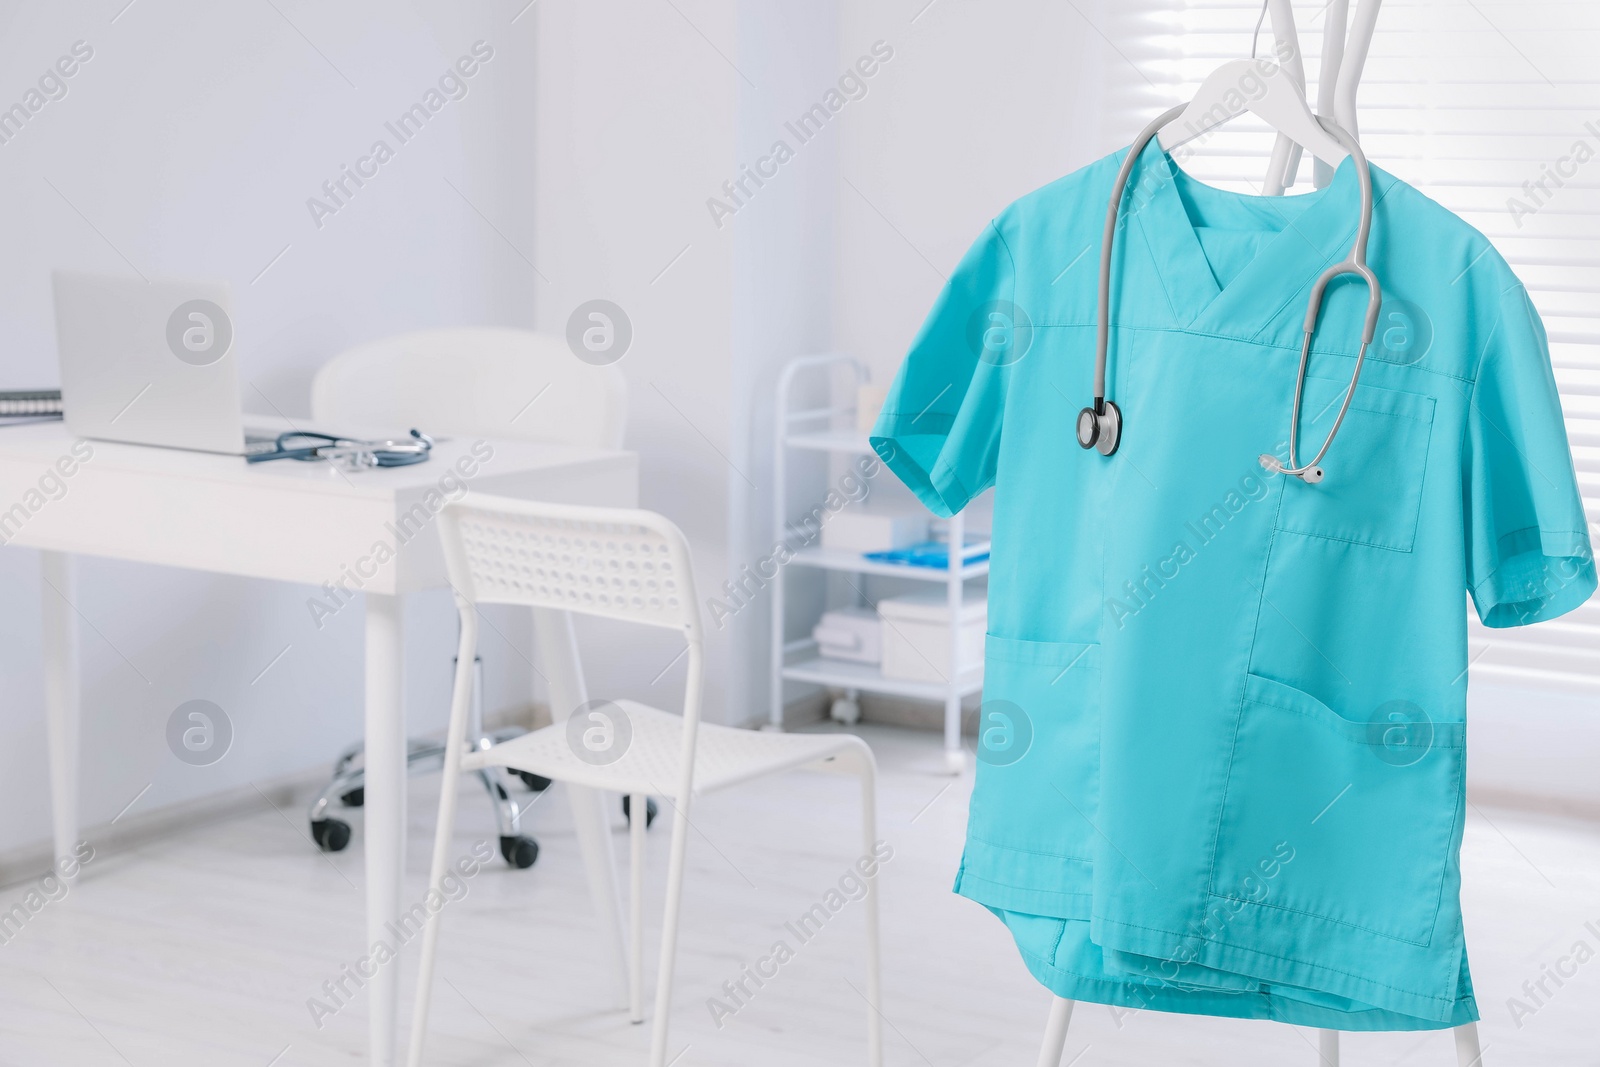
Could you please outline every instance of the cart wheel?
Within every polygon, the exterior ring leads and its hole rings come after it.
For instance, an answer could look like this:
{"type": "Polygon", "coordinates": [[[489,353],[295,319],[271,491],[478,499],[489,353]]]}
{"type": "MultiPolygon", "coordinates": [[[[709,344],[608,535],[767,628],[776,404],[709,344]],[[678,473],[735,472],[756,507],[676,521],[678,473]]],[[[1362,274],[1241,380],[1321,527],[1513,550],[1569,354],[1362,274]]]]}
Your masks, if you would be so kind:
{"type": "Polygon", "coordinates": [[[532,837],[521,835],[519,836],[503,836],[499,837],[501,854],[507,863],[517,869],[525,869],[534,865],[539,853],[539,846],[532,837]]]}
{"type": "Polygon", "coordinates": [[[534,792],[544,792],[551,784],[551,779],[531,772],[517,770],[513,772],[518,778],[520,778],[528,790],[534,792]]]}
{"type": "Polygon", "coordinates": [[[861,708],[858,700],[848,697],[841,697],[834,700],[830,708],[830,718],[835,721],[851,727],[861,720],[861,708]]]}
{"type": "MultiPolygon", "coordinates": [[[[646,829],[650,828],[658,814],[658,806],[656,800],[646,797],[646,829]]],[[[630,795],[625,794],[622,798],[622,810],[625,817],[631,821],[631,812],[630,795]]]]}
{"type": "Polygon", "coordinates": [[[320,849],[325,852],[341,852],[347,847],[351,838],[351,828],[349,824],[335,819],[323,819],[311,821],[311,831],[313,839],[320,849]]]}

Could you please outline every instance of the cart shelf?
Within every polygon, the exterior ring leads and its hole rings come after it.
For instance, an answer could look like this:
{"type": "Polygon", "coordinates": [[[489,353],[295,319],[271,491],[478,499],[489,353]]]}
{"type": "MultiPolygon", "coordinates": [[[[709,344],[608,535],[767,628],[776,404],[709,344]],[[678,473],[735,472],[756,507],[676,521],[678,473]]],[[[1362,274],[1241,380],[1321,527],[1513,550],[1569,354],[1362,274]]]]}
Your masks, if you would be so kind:
{"type": "MultiPolygon", "coordinates": [[[[818,570],[897,578],[944,585],[950,607],[951,663],[960,662],[958,621],[966,582],[989,574],[988,559],[962,565],[958,552],[950,565],[938,569],[872,561],[857,553],[810,545],[796,550],[772,587],[768,729],[782,730],[786,683],[805,683],[844,691],[831,710],[834,717],[852,723],[859,714],[858,692],[878,693],[943,703],[945,768],[949,773],[960,774],[967,764],[960,736],[961,700],[981,690],[982,667],[946,682],[921,682],[884,678],[878,665],[816,658],[812,642],[786,639],[785,587],[792,576],[818,570]],[[809,647],[812,657],[789,661],[809,647]]],[[[856,392],[869,378],[866,366],[845,354],[805,356],[790,362],[778,377],[774,424],[774,529],[780,537],[789,526],[788,497],[785,486],[790,458],[797,452],[858,456],[874,454],[867,435],[857,425],[856,392]],[[840,402],[832,388],[847,370],[852,381],[850,395],[840,402]],[[803,384],[808,403],[796,403],[803,384]],[[811,398],[823,395],[833,398],[818,405],[811,398]]],[[[949,520],[950,545],[965,545],[965,521],[960,512],[949,520]]]]}
{"type": "MultiPolygon", "coordinates": [[[[783,669],[782,676],[788,680],[933,701],[944,701],[949,686],[945,683],[885,678],[876,664],[861,664],[817,657],[788,665],[783,669]]],[[[955,688],[962,697],[982,690],[982,668],[955,679],[955,688]]]]}

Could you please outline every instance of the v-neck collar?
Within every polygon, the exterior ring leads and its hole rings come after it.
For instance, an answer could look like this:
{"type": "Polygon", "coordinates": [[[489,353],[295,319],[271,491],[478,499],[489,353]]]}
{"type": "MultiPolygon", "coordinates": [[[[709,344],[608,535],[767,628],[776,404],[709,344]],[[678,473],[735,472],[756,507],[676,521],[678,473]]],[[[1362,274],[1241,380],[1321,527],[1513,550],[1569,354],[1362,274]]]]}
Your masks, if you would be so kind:
{"type": "Polygon", "coordinates": [[[1267,332],[1297,295],[1304,295],[1316,274],[1347,253],[1359,220],[1359,192],[1352,159],[1341,161],[1328,187],[1286,199],[1311,201],[1262,244],[1258,252],[1226,285],[1219,285],[1179,190],[1180,184],[1201,196],[1214,199],[1232,199],[1269,209],[1286,198],[1241,194],[1205,185],[1184,172],[1153,139],[1136,164],[1123,211],[1136,217],[1179,326],[1200,331],[1254,339],[1267,332]]]}

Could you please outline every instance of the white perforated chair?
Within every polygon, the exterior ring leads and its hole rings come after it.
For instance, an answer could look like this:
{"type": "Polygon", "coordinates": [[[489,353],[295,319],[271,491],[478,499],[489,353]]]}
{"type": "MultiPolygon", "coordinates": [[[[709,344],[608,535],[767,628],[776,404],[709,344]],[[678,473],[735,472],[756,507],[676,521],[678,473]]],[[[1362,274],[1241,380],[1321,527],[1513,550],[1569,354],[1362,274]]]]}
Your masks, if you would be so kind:
{"type": "MultiPolygon", "coordinates": [[[[678,631],[687,643],[687,678],[682,716],[630,701],[589,701],[581,709],[552,708],[552,725],[479,751],[465,745],[471,673],[457,669],[429,889],[443,892],[459,774],[496,765],[630,796],[631,884],[630,1019],[642,1022],[642,908],[645,796],[659,796],[674,809],[650,1058],[651,1067],[664,1067],[690,807],[693,797],[747,782],[761,776],[809,766],[852,772],[860,776],[864,856],[872,854],[875,843],[875,759],[861,738],[839,734],[774,734],[701,723],[703,657],[701,627],[687,544],[675,524],[653,512],[546,504],[470,494],[439,515],[440,532],[462,625],[457,664],[471,664],[477,639],[477,605],[493,603],[522,605],[596,616],[678,631]]],[[[868,1064],[881,1065],[880,985],[876,878],[868,876],[864,904],[867,944],[868,1064]]],[[[421,1064],[441,914],[435,910],[426,921],[409,1059],[411,1067],[421,1064]]]]}

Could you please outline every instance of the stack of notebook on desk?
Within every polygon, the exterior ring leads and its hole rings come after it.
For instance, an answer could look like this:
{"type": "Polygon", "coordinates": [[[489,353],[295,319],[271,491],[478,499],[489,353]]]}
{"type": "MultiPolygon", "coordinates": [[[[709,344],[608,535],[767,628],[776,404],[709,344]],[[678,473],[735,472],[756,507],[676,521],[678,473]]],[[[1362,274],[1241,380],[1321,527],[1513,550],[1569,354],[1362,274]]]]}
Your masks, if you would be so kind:
{"type": "Polygon", "coordinates": [[[0,426],[50,419],[62,418],[62,397],[59,389],[46,390],[0,390],[0,426]]]}

